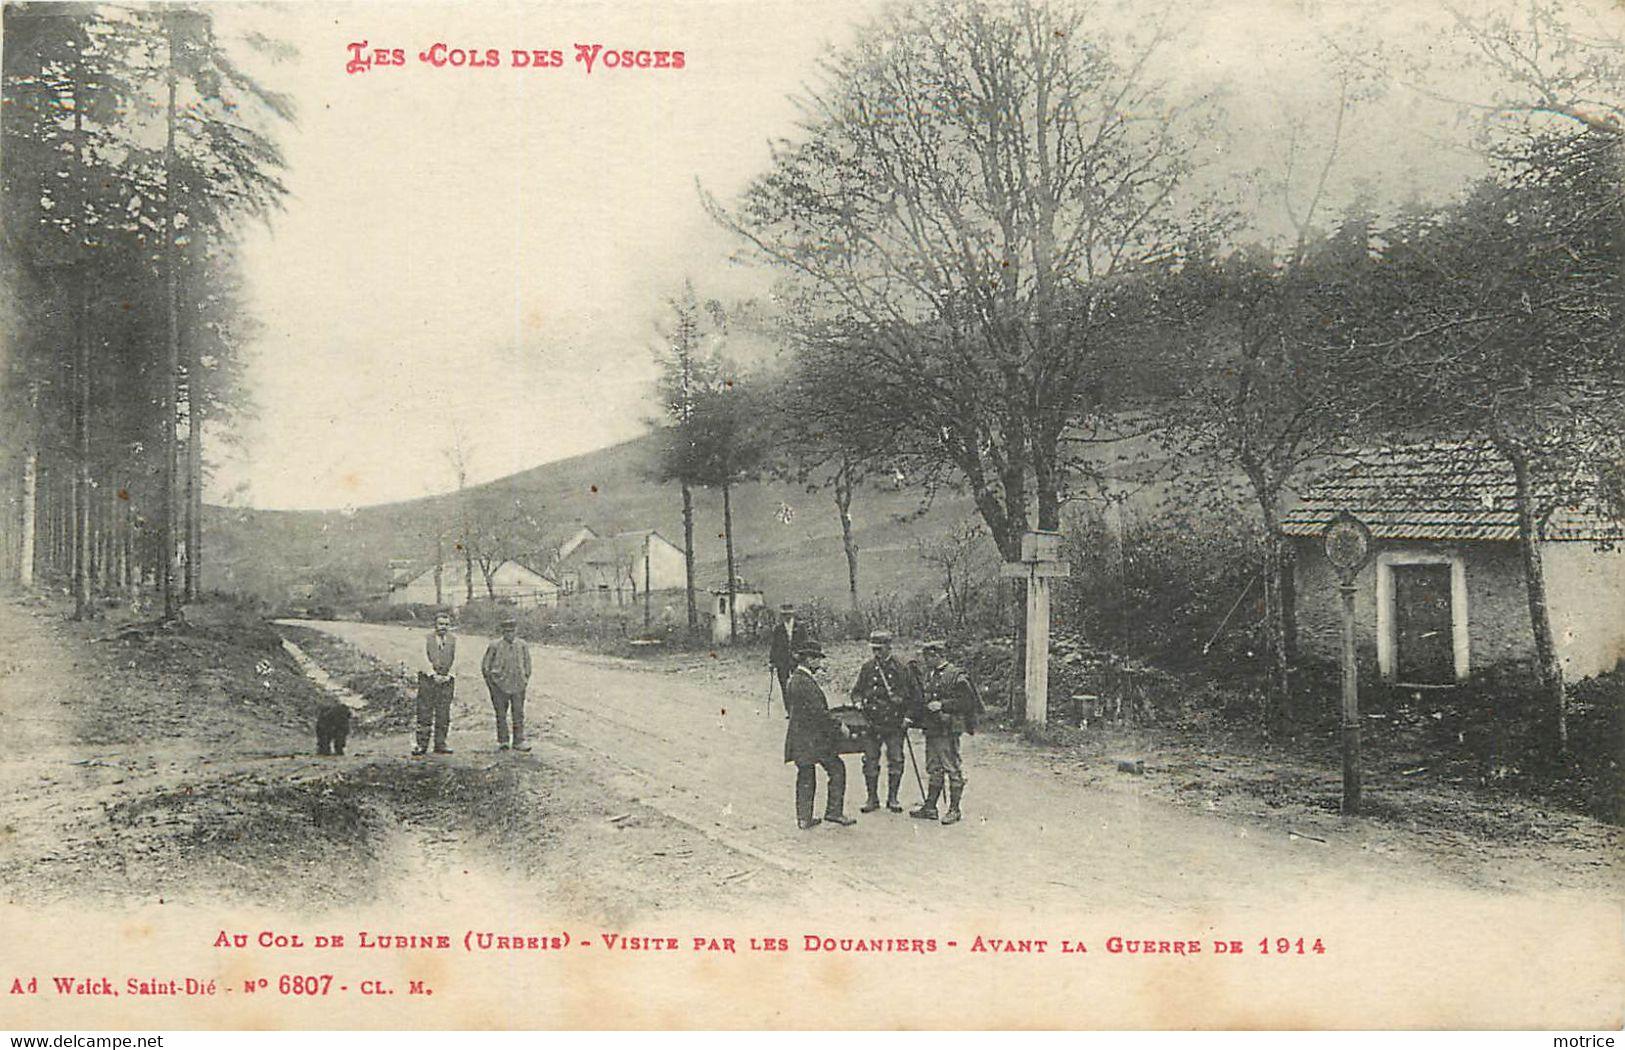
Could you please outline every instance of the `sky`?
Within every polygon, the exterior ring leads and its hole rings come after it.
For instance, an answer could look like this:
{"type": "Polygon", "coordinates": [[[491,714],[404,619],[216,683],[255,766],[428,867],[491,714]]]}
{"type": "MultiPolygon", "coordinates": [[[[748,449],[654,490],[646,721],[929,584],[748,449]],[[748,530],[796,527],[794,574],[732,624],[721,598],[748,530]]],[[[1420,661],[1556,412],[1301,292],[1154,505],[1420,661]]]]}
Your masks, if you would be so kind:
{"type": "MultiPolygon", "coordinates": [[[[816,80],[821,50],[848,43],[876,8],[858,0],[813,3],[776,0],[631,0],[616,3],[318,4],[231,6],[218,17],[223,32],[257,29],[293,46],[298,58],[270,65],[243,53],[262,81],[298,102],[297,125],[276,129],[286,155],[287,206],[267,226],[245,229],[241,250],[252,309],[264,327],[249,350],[256,416],[215,447],[211,499],[270,508],[340,508],[421,497],[456,485],[446,451],[461,442],[475,483],[637,436],[653,415],[654,349],[666,299],[691,278],[703,296],[730,300],[765,293],[768,275],[728,261],[735,245],[702,211],[697,184],[728,201],[767,163],[769,140],[794,133],[794,96],[816,80]],[[586,69],[574,61],[575,44],[684,52],[683,69],[586,69]],[[502,53],[499,68],[436,67],[418,59],[434,45],[502,53]],[[347,73],[352,41],[401,51],[406,63],[347,73]],[[564,68],[513,68],[512,49],[562,51],[564,68]]],[[[1287,0],[1174,4],[1184,37],[1162,60],[1179,90],[1220,95],[1234,135],[1214,144],[1216,166],[1268,231],[1271,207],[1246,169],[1279,164],[1288,118],[1302,120],[1308,145],[1327,132],[1331,96],[1319,29],[1354,24],[1417,40],[1408,5],[1287,0]]],[[[1344,200],[1375,185],[1394,195],[1459,182],[1463,169],[1397,96],[1370,107],[1348,128],[1332,194],[1344,200]]],[[[1119,28],[1145,18],[1150,3],[1109,2],[1100,18],[1119,28]]]]}

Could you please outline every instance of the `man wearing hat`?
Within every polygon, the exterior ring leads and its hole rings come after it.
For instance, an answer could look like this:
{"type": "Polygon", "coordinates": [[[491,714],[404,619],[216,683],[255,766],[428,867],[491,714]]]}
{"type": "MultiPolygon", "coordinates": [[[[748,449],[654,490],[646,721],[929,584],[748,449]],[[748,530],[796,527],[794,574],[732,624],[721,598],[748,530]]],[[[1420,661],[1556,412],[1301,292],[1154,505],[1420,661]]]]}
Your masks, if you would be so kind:
{"type": "Polygon", "coordinates": [[[771,636],[769,663],[779,682],[781,699],[785,702],[788,713],[788,683],[796,664],[796,650],[808,640],[805,625],[797,620],[795,606],[789,602],[779,606],[779,621],[775,626],[771,636]]]}
{"type": "Polygon", "coordinates": [[[913,818],[938,819],[937,805],[946,782],[949,795],[949,809],[940,819],[942,824],[955,824],[961,819],[960,806],[965,782],[960,763],[960,738],[976,708],[975,694],[967,675],[946,659],[944,641],[932,640],[921,645],[922,656],[928,668],[923,689],[924,706],[918,721],[924,731],[929,794],[923,805],[910,813],[913,818]]]}
{"type": "Polygon", "coordinates": [[[822,765],[827,775],[827,794],[824,821],[840,826],[851,826],[857,822],[844,814],[845,772],[844,761],[838,751],[842,730],[830,714],[825,693],[814,677],[823,664],[824,652],[816,640],[804,641],[796,651],[796,665],[785,692],[789,721],[785,744],[785,761],[795,763],[797,768],[795,796],[798,826],[805,831],[821,823],[813,815],[816,786],[816,767],[822,765]]]}
{"type": "Polygon", "coordinates": [[[416,742],[412,754],[420,757],[428,752],[432,732],[435,753],[448,754],[447,735],[455,682],[452,672],[456,654],[456,637],[450,633],[450,615],[440,611],[435,617],[435,628],[427,635],[425,648],[430,672],[419,672],[416,702],[416,742]]]}
{"type": "Polygon", "coordinates": [[[868,814],[879,809],[878,783],[881,751],[885,750],[888,790],[886,805],[889,812],[900,813],[904,810],[897,797],[905,766],[904,720],[907,713],[918,708],[920,701],[915,678],[891,652],[892,635],[886,630],[874,630],[869,638],[872,656],[862,667],[851,693],[854,704],[864,713],[870,731],[866,737],[862,768],[867,790],[867,799],[860,811],[868,814]]]}
{"type": "Polygon", "coordinates": [[[531,673],[531,661],[527,646],[516,638],[517,619],[506,615],[501,622],[501,637],[492,641],[482,658],[482,670],[496,717],[496,729],[499,751],[510,748],[509,711],[512,719],[512,748],[521,751],[530,751],[530,745],[524,740],[524,717],[525,695],[531,673]]]}

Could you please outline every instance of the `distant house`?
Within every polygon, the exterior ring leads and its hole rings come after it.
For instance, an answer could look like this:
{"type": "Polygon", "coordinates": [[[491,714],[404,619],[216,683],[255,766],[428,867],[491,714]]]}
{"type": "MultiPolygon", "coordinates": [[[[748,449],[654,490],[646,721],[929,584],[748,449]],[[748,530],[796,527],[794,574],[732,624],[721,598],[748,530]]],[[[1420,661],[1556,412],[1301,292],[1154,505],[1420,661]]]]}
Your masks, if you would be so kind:
{"type": "Polygon", "coordinates": [[[653,530],[635,530],[602,537],[584,527],[562,545],[556,572],[559,585],[565,597],[595,599],[618,605],[632,603],[647,591],[678,590],[686,586],[686,559],[682,550],[653,530]]]}
{"type": "MultiPolygon", "coordinates": [[[[1299,505],[1286,515],[1281,529],[1295,544],[1294,590],[1300,650],[1332,661],[1338,658],[1341,642],[1341,617],[1337,575],[1322,548],[1322,529],[1345,509],[1366,523],[1373,535],[1373,555],[1356,579],[1357,646],[1363,663],[1372,664],[1385,682],[1413,686],[1439,686],[1463,681],[1480,668],[1533,657],[1533,643],[1510,466],[1488,449],[1463,443],[1436,443],[1374,452],[1307,489],[1299,505]]],[[[1546,520],[1539,545],[1556,647],[1568,675],[1582,678],[1614,669],[1625,647],[1625,524],[1595,506],[1560,507],[1546,520]]]]}
{"type": "Polygon", "coordinates": [[[561,544],[557,556],[561,561],[566,558],[583,543],[600,538],[597,533],[589,527],[584,526],[561,544]]]}
{"type": "MultiPolygon", "coordinates": [[[[497,566],[493,573],[490,589],[478,564],[474,565],[473,592],[475,600],[489,598],[493,591],[496,598],[521,607],[552,606],[558,603],[560,588],[554,580],[516,561],[508,560],[497,566]]],[[[437,604],[435,570],[431,567],[391,591],[388,597],[389,604],[437,604]]],[[[468,590],[463,560],[455,559],[443,566],[440,587],[440,604],[456,609],[467,603],[468,590]]]]}

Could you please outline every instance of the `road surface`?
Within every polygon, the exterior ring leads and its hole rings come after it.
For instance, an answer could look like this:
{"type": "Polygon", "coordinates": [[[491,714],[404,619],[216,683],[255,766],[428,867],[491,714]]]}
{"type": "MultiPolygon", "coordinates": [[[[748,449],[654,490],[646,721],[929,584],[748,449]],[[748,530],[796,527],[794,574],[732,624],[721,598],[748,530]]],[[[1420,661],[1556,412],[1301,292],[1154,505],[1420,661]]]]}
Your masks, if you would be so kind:
{"type": "MultiPolygon", "coordinates": [[[[1038,916],[1110,909],[1164,913],[1314,907],[1329,900],[1356,905],[1402,890],[1456,890],[1448,876],[1406,858],[1373,854],[1367,849],[1251,827],[1142,798],[1131,775],[1110,789],[1083,787],[1046,754],[993,734],[965,738],[965,821],[950,827],[885,812],[860,816],[856,827],[797,829],[793,813],[793,768],[781,761],[785,721],[780,702],[716,675],[683,675],[630,661],[533,644],[534,673],[527,708],[534,735],[590,754],[616,783],[656,809],[766,863],[846,887],[850,898],[881,916],[906,901],[909,908],[955,914],[978,908],[1038,916]]],[[[496,748],[492,716],[476,664],[489,639],[465,635],[459,650],[457,702],[450,740],[458,761],[488,761],[496,748]]],[[[296,621],[332,633],[380,659],[416,668],[421,662],[422,630],[389,625],[296,621]]],[[[854,816],[865,795],[858,756],[848,756],[847,811],[854,816]]],[[[905,802],[916,804],[918,793],[912,773],[905,778],[905,802]]],[[[916,732],[913,751],[923,759],[923,743],[916,732]]],[[[839,697],[841,686],[826,682],[826,692],[839,697]]],[[[397,746],[408,750],[411,738],[402,733],[397,746]]]]}

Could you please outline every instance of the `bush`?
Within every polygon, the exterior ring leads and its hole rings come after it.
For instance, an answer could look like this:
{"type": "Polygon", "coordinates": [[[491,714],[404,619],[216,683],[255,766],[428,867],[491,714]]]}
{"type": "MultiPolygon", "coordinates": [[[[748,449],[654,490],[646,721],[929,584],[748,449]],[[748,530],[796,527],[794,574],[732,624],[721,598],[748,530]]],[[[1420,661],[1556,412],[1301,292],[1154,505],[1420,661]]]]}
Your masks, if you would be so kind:
{"type": "Polygon", "coordinates": [[[1201,668],[1208,673],[1227,656],[1252,670],[1254,653],[1262,655],[1259,632],[1263,614],[1260,547],[1244,516],[1181,511],[1178,517],[1170,514],[1147,516],[1124,514],[1120,530],[1113,532],[1100,512],[1078,514],[1068,523],[1063,544],[1073,575],[1056,586],[1054,633],[1177,669],[1201,668]]]}

